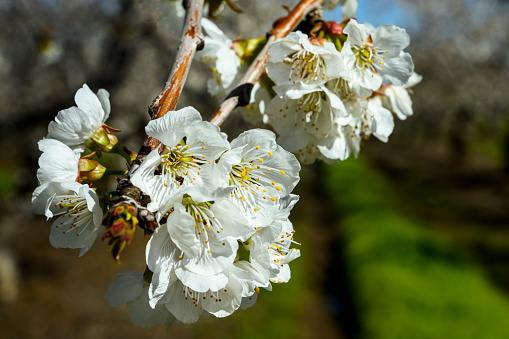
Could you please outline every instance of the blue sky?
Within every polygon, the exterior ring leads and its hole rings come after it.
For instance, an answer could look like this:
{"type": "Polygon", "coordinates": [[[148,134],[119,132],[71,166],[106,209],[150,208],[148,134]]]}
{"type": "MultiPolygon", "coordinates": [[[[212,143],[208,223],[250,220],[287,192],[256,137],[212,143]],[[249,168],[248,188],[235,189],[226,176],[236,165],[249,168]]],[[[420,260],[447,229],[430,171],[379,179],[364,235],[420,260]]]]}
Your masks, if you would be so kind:
{"type": "MultiPolygon", "coordinates": [[[[394,24],[400,27],[405,28],[410,30],[416,28],[418,24],[414,13],[414,15],[407,10],[401,7],[397,0],[359,0],[359,5],[356,17],[359,21],[361,23],[369,22],[376,27],[386,24],[394,24]]],[[[326,20],[330,20],[341,21],[341,9],[339,5],[335,10],[324,12],[324,16],[326,20]]]]}

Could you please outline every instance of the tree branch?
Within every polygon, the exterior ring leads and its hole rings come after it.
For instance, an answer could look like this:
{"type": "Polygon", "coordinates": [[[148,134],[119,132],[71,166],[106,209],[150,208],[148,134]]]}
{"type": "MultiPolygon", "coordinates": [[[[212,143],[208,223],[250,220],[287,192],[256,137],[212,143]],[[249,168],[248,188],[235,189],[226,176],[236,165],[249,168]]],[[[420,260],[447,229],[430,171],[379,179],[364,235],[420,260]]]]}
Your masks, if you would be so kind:
{"type": "Polygon", "coordinates": [[[209,120],[213,124],[220,126],[236,107],[249,104],[250,94],[254,85],[264,72],[269,57],[268,48],[272,42],[288,35],[299,23],[304,17],[312,11],[322,6],[324,0],[301,0],[285,19],[280,21],[268,34],[268,38],[266,44],[260,52],[236,87],[229,93],[227,97],[209,120]]]}
{"type": "MultiPolygon", "coordinates": [[[[186,10],[186,16],[180,41],[168,78],[161,92],[149,106],[149,113],[152,120],[163,117],[166,113],[174,109],[187,78],[192,61],[197,50],[203,48],[203,40],[201,32],[201,22],[204,0],[187,0],[185,4],[186,10]]],[[[117,198],[103,218],[103,224],[108,231],[113,225],[119,224],[117,221],[126,214],[130,214],[126,220],[131,220],[134,228],[139,225],[147,234],[152,234],[159,225],[152,214],[140,202],[142,198],[142,191],[131,183],[130,176],[136,171],[146,155],[161,144],[158,139],[146,136],[138,154],[126,178],[120,179],[117,186],[117,198]]],[[[120,250],[112,252],[116,261],[124,245],[117,246],[120,250]]],[[[120,240],[111,238],[110,242],[120,240]]],[[[128,244],[130,239],[124,241],[128,244]]],[[[112,234],[116,232],[105,233],[112,234]]]]}
{"type": "MultiPolygon", "coordinates": [[[[193,58],[197,50],[203,48],[204,41],[201,30],[201,22],[203,7],[203,0],[187,0],[185,4],[186,8],[186,17],[180,41],[166,84],[161,92],[153,101],[149,106],[149,114],[153,120],[162,117],[169,111],[174,110],[177,102],[187,78],[193,58]]],[[[139,164],[145,155],[149,153],[159,145],[159,141],[147,135],[134,163],[139,164]]],[[[130,173],[135,170],[137,166],[132,166],[130,173]]]]}

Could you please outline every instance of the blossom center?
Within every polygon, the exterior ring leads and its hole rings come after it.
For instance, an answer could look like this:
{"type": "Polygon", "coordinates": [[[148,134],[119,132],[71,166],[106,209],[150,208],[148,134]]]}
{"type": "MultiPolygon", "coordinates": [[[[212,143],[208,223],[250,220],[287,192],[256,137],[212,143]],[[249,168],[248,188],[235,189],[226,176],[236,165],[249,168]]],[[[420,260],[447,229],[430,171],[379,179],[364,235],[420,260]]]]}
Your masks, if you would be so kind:
{"type": "Polygon", "coordinates": [[[384,64],[385,55],[390,51],[386,50],[382,50],[378,47],[373,47],[372,43],[366,42],[363,46],[356,45],[352,45],[352,50],[355,55],[355,66],[362,71],[364,75],[367,69],[372,72],[376,72],[378,67],[384,70],[384,64]]]}
{"type": "Polygon", "coordinates": [[[318,79],[322,80],[326,80],[326,66],[324,61],[320,55],[311,52],[305,49],[294,53],[290,56],[292,64],[289,80],[295,83],[298,81],[302,81],[306,83],[312,82],[316,82],[318,79]],[[296,81],[291,78],[297,78],[297,81],[296,81]]]}
{"type": "MultiPolygon", "coordinates": [[[[68,195],[70,196],[64,196],[56,197],[57,201],[58,201],[55,205],[55,207],[59,207],[62,211],[54,214],[61,217],[58,219],[62,221],[54,227],[58,228],[63,226],[66,230],[62,232],[64,234],[78,227],[88,223],[92,220],[93,213],[88,210],[86,199],[79,196],[68,195]]],[[[75,235],[78,236],[87,228],[85,228],[75,235]]]]}
{"type": "Polygon", "coordinates": [[[162,184],[166,187],[168,187],[168,182],[173,182],[179,186],[184,182],[188,180],[191,184],[200,174],[201,166],[206,163],[211,161],[206,160],[206,156],[202,154],[205,146],[200,147],[196,146],[192,147],[186,144],[182,141],[174,147],[166,146],[160,156],[161,158],[161,176],[162,184]]]}

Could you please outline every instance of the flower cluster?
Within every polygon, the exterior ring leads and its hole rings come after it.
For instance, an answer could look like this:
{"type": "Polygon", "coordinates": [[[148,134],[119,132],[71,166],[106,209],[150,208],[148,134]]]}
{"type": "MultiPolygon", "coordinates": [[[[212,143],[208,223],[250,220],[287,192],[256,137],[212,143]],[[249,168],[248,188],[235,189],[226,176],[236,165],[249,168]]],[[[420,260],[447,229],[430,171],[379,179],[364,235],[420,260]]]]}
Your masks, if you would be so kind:
{"type": "MultiPolygon", "coordinates": [[[[413,58],[404,50],[409,44],[409,37],[405,30],[394,25],[386,25],[375,28],[369,24],[360,24],[353,18],[358,4],[357,0],[329,1],[324,8],[332,8],[341,3],[344,22],[320,22],[306,34],[300,31],[293,32],[269,46],[269,60],[266,67],[267,76],[263,76],[253,87],[249,105],[239,109],[248,122],[270,124],[278,135],[278,143],[287,150],[298,155],[301,163],[311,163],[318,159],[331,163],[346,159],[352,154],[358,155],[362,142],[372,135],[386,143],[394,128],[393,114],[402,120],[412,114],[412,104],[408,89],[420,81],[420,76],[414,73],[413,58]]],[[[265,41],[257,39],[231,41],[210,21],[203,19],[203,26],[207,33],[205,49],[200,53],[202,61],[210,63],[213,76],[208,83],[209,92],[214,95],[231,88],[241,63],[250,57],[244,46],[254,46],[265,41]]]]}
{"type": "MultiPolygon", "coordinates": [[[[302,163],[311,163],[318,159],[328,162],[335,162],[359,153],[362,140],[373,136],[386,143],[394,127],[393,115],[403,119],[413,114],[409,88],[422,80],[414,71],[412,57],[403,50],[410,44],[406,31],[391,24],[375,28],[368,24],[359,24],[354,18],[358,0],[331,0],[323,2],[329,9],[341,3],[344,22],[325,22],[316,17],[300,27],[309,31],[296,31],[268,45],[269,59],[263,70],[264,61],[255,63],[265,73],[251,89],[250,103],[240,111],[248,121],[270,124],[278,135],[268,130],[254,129],[244,132],[230,142],[218,126],[202,120],[200,113],[190,106],[174,112],[166,109],[146,126],[147,142],[139,155],[124,151],[113,133],[118,131],[104,124],[110,113],[109,93],[102,89],[94,94],[86,84],[75,95],[76,106],[59,112],[49,125],[47,137],[39,141],[41,155],[37,175],[39,183],[32,196],[32,212],[54,219],[49,240],[54,247],[80,249],[80,257],[92,247],[103,224],[102,240],[108,239],[108,247],[116,261],[139,227],[151,236],[146,247],[144,272],[121,273],[104,296],[116,308],[126,303],[126,310],[135,325],[149,328],[160,324],[193,323],[202,315],[224,317],[254,304],[260,288],[271,289],[271,283],[288,282],[291,276],[289,263],[300,255],[300,251],[292,247],[294,230],[288,216],[300,197],[291,193],[299,181],[300,164],[293,152],[298,155],[302,163]],[[101,162],[103,152],[118,154],[126,160],[129,171],[106,168],[101,162]],[[128,175],[118,181],[117,191],[108,192],[103,178],[113,174],[128,175]]],[[[206,86],[212,95],[223,94],[234,86],[239,72],[265,45],[267,37],[231,40],[210,20],[202,19],[206,47],[196,55],[213,73],[206,86]]],[[[209,10],[215,14],[223,4],[222,0],[209,1],[209,10]]],[[[232,2],[226,2],[233,9],[237,8],[232,2]]]]}
{"type": "Polygon", "coordinates": [[[410,55],[403,51],[409,44],[409,37],[405,30],[392,25],[387,25],[375,28],[368,24],[359,24],[354,18],[341,23],[329,22],[322,24],[321,33],[309,36],[299,31],[290,34],[285,38],[277,41],[269,47],[270,57],[267,66],[268,77],[276,84],[273,88],[276,95],[269,104],[265,113],[273,127],[280,137],[278,141],[287,150],[298,154],[302,163],[312,163],[318,158],[329,163],[345,159],[351,154],[358,155],[362,139],[367,139],[372,135],[385,142],[394,129],[393,112],[401,119],[412,113],[410,100],[405,88],[412,84],[413,63],[410,55]]]}
{"type": "Polygon", "coordinates": [[[201,120],[200,113],[190,106],[149,122],[145,130],[148,135],[161,141],[161,146],[148,154],[141,165],[131,176],[132,183],[150,197],[149,210],[154,213],[160,224],[147,244],[146,253],[147,269],[145,273],[130,272],[119,276],[118,281],[111,286],[106,296],[112,306],[119,306],[125,303],[135,325],[148,327],[175,321],[193,323],[204,313],[218,317],[228,316],[242,305],[246,307],[253,304],[259,287],[270,289],[270,282],[287,282],[290,277],[289,262],[300,255],[298,249],[290,249],[294,232],[288,214],[299,198],[291,193],[298,181],[300,166],[295,156],[278,146],[272,132],[258,129],[246,131],[230,143],[217,126],[201,120]]]}
{"type": "Polygon", "coordinates": [[[110,133],[113,129],[104,124],[110,113],[109,93],[101,88],[95,95],[86,84],[75,95],[76,106],[59,112],[56,118],[49,125],[47,137],[39,142],[39,148],[43,152],[39,160],[39,169],[37,173],[39,185],[33,193],[31,210],[37,214],[45,215],[48,219],[56,217],[51,229],[50,242],[55,248],[64,248],[81,249],[80,256],[86,253],[92,246],[97,236],[101,223],[103,214],[95,188],[91,187],[92,183],[102,178],[107,169],[94,159],[96,152],[111,151],[117,147],[117,138],[110,133]],[[87,147],[95,151],[86,156],[80,157],[87,147]]]}

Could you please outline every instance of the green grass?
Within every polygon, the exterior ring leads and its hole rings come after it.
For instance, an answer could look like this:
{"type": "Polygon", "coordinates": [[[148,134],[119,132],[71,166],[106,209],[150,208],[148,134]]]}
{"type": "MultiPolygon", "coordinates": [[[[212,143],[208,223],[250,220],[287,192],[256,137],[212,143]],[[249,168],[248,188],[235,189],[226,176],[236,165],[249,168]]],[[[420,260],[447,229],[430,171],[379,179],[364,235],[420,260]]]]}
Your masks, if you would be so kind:
{"type": "Polygon", "coordinates": [[[334,166],[324,166],[325,179],[333,204],[343,217],[338,226],[344,238],[347,267],[361,323],[361,338],[393,339],[422,338],[477,338],[509,338],[509,304],[504,294],[492,286],[481,270],[468,260],[464,255],[445,240],[432,233],[417,221],[398,213],[398,205],[405,203],[392,193],[391,188],[382,176],[369,169],[369,164],[359,160],[350,160],[334,166]]]}
{"type": "Polygon", "coordinates": [[[14,193],[16,189],[16,176],[15,178],[16,173],[15,170],[7,167],[0,167],[0,201],[2,201],[10,194],[14,193]]]}

